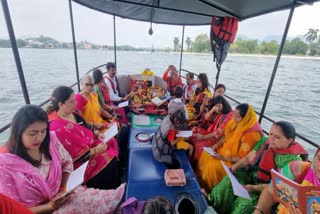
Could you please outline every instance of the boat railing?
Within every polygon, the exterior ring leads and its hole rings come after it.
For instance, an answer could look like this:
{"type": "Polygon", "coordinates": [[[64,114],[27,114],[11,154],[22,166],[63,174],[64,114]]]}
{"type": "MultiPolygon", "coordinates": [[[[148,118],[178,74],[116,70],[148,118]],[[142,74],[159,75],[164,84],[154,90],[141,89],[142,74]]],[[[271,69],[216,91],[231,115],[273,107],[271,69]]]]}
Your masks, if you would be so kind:
{"type": "MultiPolygon", "coordinates": [[[[314,142],[312,141],[298,133],[295,135],[298,137],[310,145],[311,145],[317,148],[319,146],[314,142]]],[[[274,123],[275,121],[269,117],[265,115],[261,115],[260,113],[256,111],[257,115],[266,120],[269,122],[274,123]]],[[[187,73],[191,73],[195,75],[194,76],[198,77],[198,74],[191,71],[184,69],[180,69],[185,73],[181,74],[180,72],[182,78],[186,79],[185,78],[185,74],[187,73]]],[[[102,64],[91,69],[85,73],[85,75],[90,73],[97,69],[101,68],[106,66],[106,64],[102,64]]],[[[0,134],[6,130],[10,127],[10,123],[7,124],[0,128],[0,134]]],[[[234,102],[238,104],[242,103],[241,102],[227,95],[224,95],[225,97],[234,102]]],[[[40,103],[39,106],[43,107],[45,105],[50,102],[50,98],[40,103]]],[[[78,82],[76,82],[71,85],[68,87],[73,87],[78,85],[78,82]]],[[[214,89],[214,86],[211,84],[209,84],[209,85],[213,92],[214,89]]],[[[265,130],[262,131],[268,135],[269,133],[265,130]]]]}
{"type": "MultiPolygon", "coordinates": [[[[298,137],[307,143],[317,148],[319,145],[305,137],[298,133],[296,133],[297,138],[298,137]]],[[[267,116],[263,114],[262,116],[260,112],[255,111],[257,115],[262,118],[268,121],[268,122],[275,123],[275,120],[274,120],[267,116]]],[[[227,95],[225,95],[223,96],[234,102],[238,104],[242,104],[239,101],[227,95]]],[[[198,74],[185,69],[182,69],[180,70],[186,73],[191,73],[195,75],[193,76],[198,76],[198,74]]],[[[214,87],[213,85],[209,83],[209,85],[213,92],[214,89],[214,87]]],[[[264,129],[263,128],[263,132],[268,135],[270,133],[264,129]]],[[[185,75],[181,75],[181,77],[185,78],[185,75]]]]}

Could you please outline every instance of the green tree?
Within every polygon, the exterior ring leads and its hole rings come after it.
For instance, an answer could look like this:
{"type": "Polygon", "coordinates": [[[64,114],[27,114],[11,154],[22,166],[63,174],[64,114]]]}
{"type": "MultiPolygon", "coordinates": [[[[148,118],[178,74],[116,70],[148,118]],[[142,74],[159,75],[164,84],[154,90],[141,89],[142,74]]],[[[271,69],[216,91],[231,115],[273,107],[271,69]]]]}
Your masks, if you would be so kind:
{"type": "Polygon", "coordinates": [[[231,45],[231,47],[230,51],[236,53],[257,53],[258,51],[258,41],[256,40],[246,40],[239,38],[231,45]]]}
{"type": "Polygon", "coordinates": [[[297,55],[305,55],[308,49],[308,45],[301,40],[302,39],[296,38],[290,41],[287,40],[285,44],[283,52],[284,54],[297,55]]]}
{"type": "Polygon", "coordinates": [[[279,46],[277,41],[273,40],[269,42],[262,42],[259,48],[260,49],[260,53],[263,54],[277,54],[277,53],[279,46]]]}
{"type": "Polygon", "coordinates": [[[193,50],[196,52],[209,52],[210,50],[210,43],[208,34],[204,34],[206,33],[202,34],[201,34],[196,37],[194,42],[193,43],[193,50]]]}
{"type": "Polygon", "coordinates": [[[313,43],[318,37],[318,35],[319,29],[316,29],[310,28],[306,34],[304,36],[306,37],[306,41],[310,42],[308,43],[313,43]]]}
{"type": "Polygon", "coordinates": [[[10,48],[11,47],[10,40],[8,40],[0,39],[0,48],[10,48]]]}
{"type": "MultiPolygon", "coordinates": [[[[306,37],[306,41],[309,42],[309,50],[306,52],[309,53],[311,56],[311,47],[313,47],[315,46],[313,45],[312,45],[314,41],[318,38],[319,38],[318,43],[319,45],[320,43],[320,35],[318,36],[319,29],[317,29],[309,28],[308,32],[304,35],[306,37]]],[[[313,52],[314,54],[314,50],[316,49],[313,48],[313,52]]]]}
{"type": "Polygon", "coordinates": [[[191,44],[192,42],[190,37],[187,37],[186,41],[185,41],[187,45],[187,51],[190,51],[191,44]]]}
{"type": "Polygon", "coordinates": [[[179,45],[180,42],[178,37],[174,37],[174,42],[173,40],[174,46],[174,50],[176,53],[179,49],[179,47],[180,43],[179,45]]]}

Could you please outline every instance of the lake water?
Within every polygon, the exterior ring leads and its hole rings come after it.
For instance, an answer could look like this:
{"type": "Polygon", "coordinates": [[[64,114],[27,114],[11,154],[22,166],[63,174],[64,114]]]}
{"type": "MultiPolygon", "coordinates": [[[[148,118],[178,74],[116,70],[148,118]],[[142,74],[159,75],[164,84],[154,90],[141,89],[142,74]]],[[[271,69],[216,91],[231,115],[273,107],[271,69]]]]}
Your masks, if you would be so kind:
{"type": "MultiPolygon", "coordinates": [[[[265,114],[275,120],[288,120],[294,124],[298,133],[319,144],[320,140],[320,113],[319,109],[320,97],[320,59],[312,59],[282,58],[278,69],[265,114]]],[[[38,104],[45,100],[49,97],[56,86],[73,84],[76,80],[73,51],[60,49],[20,49],[20,54],[29,92],[31,103],[38,104]]],[[[227,86],[226,94],[242,102],[248,102],[259,112],[262,106],[275,59],[275,57],[243,56],[229,55],[222,67],[220,82],[227,86]]],[[[11,49],[0,49],[0,127],[10,122],[14,113],[24,102],[13,56],[11,49]]],[[[180,53],[150,52],[117,52],[118,74],[129,74],[140,73],[146,66],[152,70],[160,76],[169,64],[173,64],[179,67],[180,53]]],[[[183,54],[182,68],[196,73],[205,72],[209,77],[210,82],[214,85],[216,70],[211,54],[183,54]]],[[[112,51],[94,50],[78,50],[79,71],[81,75],[92,68],[110,61],[114,61],[114,55],[112,51]]],[[[8,135],[8,130],[0,135],[0,144],[4,142],[8,135]]],[[[271,124],[263,119],[262,124],[268,131],[271,124]]],[[[313,153],[314,149],[309,147],[309,151],[313,153]]]]}

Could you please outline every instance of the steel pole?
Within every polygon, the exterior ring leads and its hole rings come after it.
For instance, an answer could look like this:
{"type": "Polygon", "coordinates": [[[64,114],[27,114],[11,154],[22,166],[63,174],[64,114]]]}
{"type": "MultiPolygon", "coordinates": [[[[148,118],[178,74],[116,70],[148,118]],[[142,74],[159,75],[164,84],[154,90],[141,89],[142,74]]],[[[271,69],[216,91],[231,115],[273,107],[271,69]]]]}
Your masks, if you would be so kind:
{"type": "Polygon", "coordinates": [[[277,70],[281,57],[284,46],[287,36],[290,26],[294,12],[296,4],[295,5],[295,1],[294,1],[291,7],[289,15],[287,21],[283,36],[282,37],[282,38],[278,52],[271,76],[268,87],[263,104],[260,115],[259,120],[259,124],[262,121],[265,111],[269,96],[270,96],[271,91],[275,77],[277,70]]]}
{"type": "Polygon", "coordinates": [[[19,51],[17,45],[14,31],[11,19],[10,12],[8,6],[7,0],[1,0],[3,11],[4,17],[6,22],[8,33],[10,38],[11,46],[13,53],[17,69],[20,83],[21,88],[23,93],[24,99],[26,104],[30,104],[30,100],[26,83],[22,66],[20,58],[19,51]]]}
{"type": "Polygon", "coordinates": [[[183,51],[184,37],[185,26],[183,24],[182,33],[182,41],[181,46],[180,61],[179,72],[179,76],[181,76],[181,72],[182,62],[183,51]]]}
{"type": "Polygon", "coordinates": [[[117,65],[117,51],[116,48],[117,50],[116,46],[117,48],[116,41],[116,23],[115,14],[113,17],[113,21],[114,35],[114,57],[115,65],[117,65]]]}
{"type": "Polygon", "coordinates": [[[77,51],[77,47],[75,35],[74,24],[73,15],[72,4],[72,0],[69,0],[69,5],[70,17],[72,33],[73,46],[75,62],[76,69],[76,73],[77,81],[78,90],[80,93],[80,86],[79,69],[78,64],[77,51]]]}

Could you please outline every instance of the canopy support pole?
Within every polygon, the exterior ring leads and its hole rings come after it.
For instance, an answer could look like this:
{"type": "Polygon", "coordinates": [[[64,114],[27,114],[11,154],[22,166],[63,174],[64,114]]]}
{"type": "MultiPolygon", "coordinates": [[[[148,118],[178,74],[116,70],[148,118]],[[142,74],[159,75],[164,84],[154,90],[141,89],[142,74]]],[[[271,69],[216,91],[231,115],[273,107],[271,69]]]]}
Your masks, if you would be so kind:
{"type": "Polygon", "coordinates": [[[69,6],[70,18],[72,34],[73,46],[75,62],[76,71],[77,83],[78,90],[80,93],[80,86],[79,69],[78,64],[77,51],[77,47],[75,35],[74,24],[73,15],[72,4],[72,0],[69,0],[69,6]]]}
{"type": "Polygon", "coordinates": [[[185,26],[183,24],[182,33],[182,37],[181,46],[180,61],[179,72],[179,76],[181,76],[181,72],[182,62],[183,51],[184,37],[185,26]]]}
{"type": "Polygon", "coordinates": [[[114,57],[115,65],[117,65],[117,51],[116,36],[116,19],[114,14],[113,19],[113,23],[114,37],[114,57]]]}
{"type": "Polygon", "coordinates": [[[22,66],[18,48],[17,45],[14,31],[12,23],[9,9],[8,5],[7,0],[1,0],[3,11],[4,17],[6,22],[8,33],[10,38],[11,46],[13,53],[18,74],[21,88],[23,93],[24,99],[26,104],[30,104],[30,100],[26,83],[22,66]]]}
{"type": "Polygon", "coordinates": [[[259,121],[260,124],[264,116],[265,111],[269,96],[270,95],[273,84],[277,70],[281,57],[284,46],[290,26],[294,12],[296,4],[295,5],[295,1],[294,1],[291,7],[284,32],[280,45],[275,63],[273,68],[273,72],[272,72],[268,87],[263,104],[260,114],[259,121]]]}

